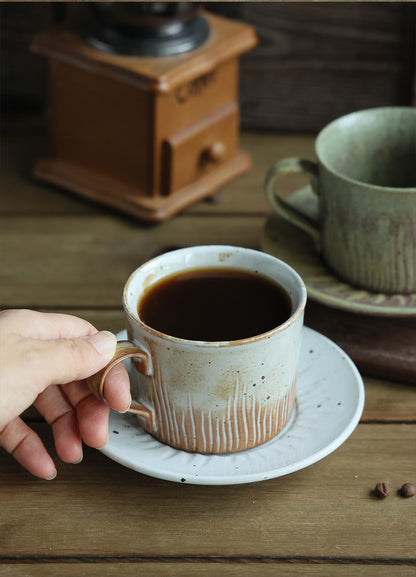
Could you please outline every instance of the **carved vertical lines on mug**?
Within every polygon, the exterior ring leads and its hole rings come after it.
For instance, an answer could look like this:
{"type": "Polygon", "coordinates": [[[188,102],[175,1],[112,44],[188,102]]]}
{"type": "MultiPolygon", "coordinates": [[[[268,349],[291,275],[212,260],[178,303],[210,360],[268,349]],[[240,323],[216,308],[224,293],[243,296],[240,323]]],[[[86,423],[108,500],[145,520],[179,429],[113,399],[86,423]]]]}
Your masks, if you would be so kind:
{"type": "Polygon", "coordinates": [[[404,259],[400,259],[403,263],[403,275],[406,280],[406,286],[408,287],[408,291],[416,292],[415,288],[416,286],[416,269],[415,265],[416,259],[416,252],[414,247],[416,246],[416,224],[413,222],[413,235],[410,231],[408,239],[403,233],[403,239],[399,250],[403,251],[404,259]]]}
{"type": "MultiPolygon", "coordinates": [[[[296,391],[297,373],[295,376],[287,395],[283,398],[283,407],[279,408],[279,423],[287,423],[294,408],[296,396],[296,391]],[[282,411],[280,414],[280,410],[282,411]]],[[[278,432],[284,427],[279,426],[278,432]]]]}
{"type": "Polygon", "coordinates": [[[253,446],[257,445],[257,439],[256,430],[254,426],[253,425],[255,421],[255,402],[252,395],[248,398],[250,399],[249,405],[250,409],[249,415],[250,413],[249,428],[249,444],[253,446]]]}
{"type": "Polygon", "coordinates": [[[210,411],[207,416],[207,433],[205,443],[206,441],[206,449],[207,451],[210,447],[214,446],[214,441],[215,443],[213,432],[213,419],[212,414],[210,411]]]}
{"type": "MultiPolygon", "coordinates": [[[[179,445],[181,437],[180,430],[178,424],[181,420],[183,412],[179,413],[172,408],[169,403],[167,403],[170,408],[169,415],[170,417],[168,423],[170,427],[171,432],[171,436],[174,444],[179,445]]],[[[167,391],[165,391],[165,398],[167,398],[167,391]]]]}
{"type": "Polygon", "coordinates": [[[222,435],[220,435],[219,440],[218,446],[217,448],[217,452],[221,452],[221,447],[222,447],[225,453],[228,450],[224,449],[223,440],[227,438],[226,431],[226,423],[224,419],[223,419],[220,421],[221,429],[220,428],[222,435]]]}
{"type": "Polygon", "coordinates": [[[283,397],[272,403],[269,399],[261,400],[256,400],[254,395],[250,394],[248,389],[239,379],[236,383],[234,390],[230,395],[222,418],[217,415],[210,410],[197,409],[193,404],[192,396],[189,391],[187,405],[183,408],[173,408],[169,398],[168,388],[160,372],[156,369],[152,399],[158,428],[155,434],[160,440],[182,449],[204,453],[227,453],[241,450],[264,443],[280,432],[287,423],[294,406],[295,398],[296,376],[291,386],[283,397]]]}
{"type": "MultiPolygon", "coordinates": [[[[229,452],[232,451],[232,445],[233,441],[232,437],[231,414],[232,398],[234,397],[232,397],[228,399],[227,407],[226,420],[226,427],[227,431],[224,439],[223,440],[223,446],[225,446],[225,452],[229,452]]],[[[235,391],[234,394],[235,396],[235,391]]]]}
{"type": "Polygon", "coordinates": [[[248,444],[249,434],[249,426],[247,420],[247,391],[245,391],[241,393],[242,405],[241,410],[242,408],[242,426],[241,435],[243,439],[243,443],[247,445],[248,444]]]}
{"type": "MultiPolygon", "coordinates": [[[[391,216],[380,214],[374,225],[375,231],[371,231],[375,236],[374,241],[369,240],[369,236],[363,237],[362,233],[350,229],[348,234],[342,234],[342,223],[338,227],[340,234],[338,240],[333,242],[327,249],[328,262],[332,268],[347,279],[353,284],[375,288],[376,292],[387,293],[395,292],[397,286],[404,287],[401,292],[415,292],[416,281],[414,264],[416,261],[415,240],[411,225],[398,227],[391,216]],[[383,243],[377,242],[377,230],[386,229],[388,241],[383,243]],[[340,246],[346,248],[340,251],[340,246]]],[[[335,220],[333,223],[328,215],[328,228],[335,228],[335,220]]]]}
{"type": "Polygon", "coordinates": [[[267,424],[266,429],[269,435],[273,429],[273,416],[271,411],[270,410],[268,416],[268,420],[267,424]]]}
{"type": "Polygon", "coordinates": [[[278,404],[276,413],[275,418],[276,420],[274,426],[275,430],[279,430],[279,424],[283,422],[281,421],[283,420],[287,410],[287,400],[289,395],[289,391],[286,396],[282,398],[279,404],[278,404]]]}
{"type": "Polygon", "coordinates": [[[165,380],[161,373],[160,366],[157,366],[154,381],[154,406],[156,415],[156,419],[160,432],[158,436],[163,439],[169,439],[172,444],[178,445],[179,437],[177,429],[174,425],[177,421],[173,414],[173,410],[169,402],[168,391],[165,384],[165,380]]]}
{"type": "Polygon", "coordinates": [[[389,242],[383,245],[383,261],[373,265],[374,273],[366,282],[371,283],[377,283],[380,291],[390,292],[394,291],[396,286],[404,286],[406,291],[414,291],[415,284],[415,269],[416,255],[413,246],[415,242],[411,233],[406,235],[405,227],[399,227],[397,231],[390,233],[389,242]]]}
{"type": "Polygon", "coordinates": [[[192,443],[191,445],[195,451],[202,452],[202,453],[206,452],[206,446],[205,437],[203,429],[204,415],[203,411],[199,410],[194,410],[192,415],[189,415],[189,417],[194,419],[195,423],[195,428],[196,432],[195,439],[191,440],[188,439],[188,443],[192,443]]]}
{"type": "Polygon", "coordinates": [[[240,450],[245,447],[249,446],[250,442],[251,429],[250,426],[251,419],[249,417],[252,411],[252,401],[248,402],[249,398],[247,387],[243,385],[238,377],[236,384],[234,399],[233,401],[234,405],[234,426],[236,433],[233,438],[232,450],[240,450]]]}
{"type": "Polygon", "coordinates": [[[246,441],[249,446],[254,446],[254,444],[257,441],[255,427],[254,429],[253,425],[255,418],[255,403],[253,397],[247,393],[247,413],[246,411],[248,426],[248,436],[246,441]]]}
{"type": "Polygon", "coordinates": [[[195,423],[193,416],[194,411],[192,401],[192,396],[190,391],[188,391],[188,403],[187,408],[184,412],[185,424],[185,433],[184,446],[191,445],[195,443],[197,433],[195,423]]]}
{"type": "Polygon", "coordinates": [[[407,256],[407,252],[405,240],[405,232],[403,228],[399,228],[397,232],[397,249],[398,251],[397,256],[400,257],[402,253],[404,258],[396,258],[397,276],[399,278],[403,278],[405,282],[406,286],[409,286],[410,277],[409,279],[410,270],[408,274],[406,268],[410,269],[412,267],[406,266],[407,256]]]}
{"type": "Polygon", "coordinates": [[[243,389],[241,386],[240,378],[237,376],[234,392],[232,400],[233,415],[231,423],[232,427],[231,441],[232,443],[232,451],[244,444],[244,439],[242,442],[241,438],[244,428],[244,422],[246,419],[244,408],[244,396],[243,389]]]}
{"type": "Polygon", "coordinates": [[[262,421],[262,419],[267,410],[269,410],[272,408],[270,406],[262,407],[261,403],[257,402],[255,405],[255,419],[253,424],[253,428],[255,431],[257,444],[263,443],[264,433],[264,424],[262,421]]]}
{"type": "Polygon", "coordinates": [[[153,392],[153,402],[158,430],[158,434],[162,436],[162,437],[166,435],[167,430],[166,425],[168,418],[168,408],[166,405],[165,399],[163,397],[162,385],[162,381],[160,373],[160,368],[157,364],[154,377],[153,392]]]}
{"type": "Polygon", "coordinates": [[[205,430],[205,436],[204,440],[205,446],[205,452],[209,451],[213,447],[215,443],[215,438],[213,433],[215,424],[215,417],[213,417],[212,412],[210,411],[205,414],[206,419],[205,430]]]}
{"type": "Polygon", "coordinates": [[[176,444],[180,443],[181,435],[181,430],[179,426],[179,422],[181,421],[184,416],[182,411],[179,415],[176,410],[171,410],[172,422],[172,429],[174,441],[176,444]]]}
{"type": "Polygon", "coordinates": [[[348,275],[351,275],[351,279],[355,282],[360,278],[365,279],[365,283],[369,281],[368,277],[371,276],[371,256],[365,245],[360,240],[359,236],[354,231],[350,231],[346,236],[347,242],[347,247],[349,244],[349,251],[342,252],[346,261],[345,265],[347,270],[349,270],[348,275]],[[351,256],[347,257],[349,253],[351,256]]]}
{"type": "Polygon", "coordinates": [[[220,442],[221,438],[222,428],[223,423],[217,417],[216,420],[215,430],[216,432],[215,443],[214,448],[215,446],[215,452],[219,452],[220,442]]]}
{"type": "Polygon", "coordinates": [[[205,426],[206,428],[206,421],[205,417],[206,415],[205,411],[197,411],[197,440],[199,443],[199,450],[204,453],[207,452],[207,440],[205,426]]]}
{"type": "Polygon", "coordinates": [[[230,439],[231,450],[235,450],[234,447],[239,446],[240,442],[238,426],[239,416],[238,412],[239,394],[239,379],[237,379],[236,384],[234,388],[234,392],[233,396],[229,400],[229,411],[230,417],[229,421],[230,429],[230,439]]]}
{"type": "Polygon", "coordinates": [[[213,441],[211,434],[212,432],[212,414],[210,410],[208,413],[204,413],[204,424],[203,428],[204,452],[205,452],[209,451],[213,441]]]}
{"type": "Polygon", "coordinates": [[[180,428],[179,437],[180,440],[188,438],[186,426],[187,419],[186,421],[186,416],[185,412],[182,412],[181,417],[181,424],[180,428]]]}
{"type": "Polygon", "coordinates": [[[362,246],[360,251],[360,240],[355,235],[356,244],[357,244],[354,259],[351,264],[353,268],[355,267],[354,277],[358,283],[360,278],[363,278],[365,284],[374,282],[375,278],[377,277],[384,287],[387,281],[382,279],[383,274],[381,269],[379,268],[380,264],[379,262],[375,263],[373,261],[371,250],[368,246],[363,250],[362,246]]]}

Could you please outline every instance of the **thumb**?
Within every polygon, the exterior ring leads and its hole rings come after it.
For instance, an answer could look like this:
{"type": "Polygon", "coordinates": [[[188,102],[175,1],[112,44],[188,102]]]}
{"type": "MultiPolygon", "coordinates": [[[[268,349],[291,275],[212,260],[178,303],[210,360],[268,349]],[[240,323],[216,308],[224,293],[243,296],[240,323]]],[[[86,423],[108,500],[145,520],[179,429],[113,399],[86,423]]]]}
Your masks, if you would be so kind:
{"type": "Polygon", "coordinates": [[[46,374],[43,374],[44,381],[42,386],[56,384],[62,385],[76,380],[80,380],[88,377],[99,371],[111,360],[115,353],[117,341],[115,335],[107,331],[101,331],[85,337],[66,339],[47,340],[41,341],[43,350],[42,355],[46,374]]]}

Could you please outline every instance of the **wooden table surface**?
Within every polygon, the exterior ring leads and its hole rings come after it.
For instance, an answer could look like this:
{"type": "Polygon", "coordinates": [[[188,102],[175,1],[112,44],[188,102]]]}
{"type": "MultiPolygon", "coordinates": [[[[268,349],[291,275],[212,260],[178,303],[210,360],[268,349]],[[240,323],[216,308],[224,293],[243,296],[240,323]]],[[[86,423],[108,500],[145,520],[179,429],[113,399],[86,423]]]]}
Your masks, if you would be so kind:
{"type": "MultiPolygon", "coordinates": [[[[416,387],[409,383],[391,382],[364,375],[367,403],[360,423],[349,439],[326,459],[290,475],[258,483],[229,486],[203,486],[179,484],[151,478],[119,465],[95,450],[85,448],[83,461],[76,466],[57,462],[58,477],[49,483],[30,476],[3,450],[0,454],[0,576],[95,576],[110,575],[209,576],[213,575],[266,577],[277,575],[340,576],[414,576],[416,572],[416,498],[404,499],[396,493],[404,482],[416,483],[416,387]],[[376,499],[371,491],[379,480],[390,484],[392,494],[385,500],[376,499]]],[[[259,235],[270,212],[262,188],[265,171],[279,156],[313,157],[313,136],[244,133],[241,146],[252,153],[255,169],[224,187],[213,199],[200,202],[163,224],[147,225],[57,189],[32,181],[29,174],[34,158],[46,148],[45,137],[36,131],[20,130],[3,136],[0,208],[0,229],[2,264],[0,268],[0,301],[2,308],[24,307],[73,313],[89,320],[98,328],[119,332],[124,326],[121,298],[123,283],[136,267],[166,247],[217,243],[259,248],[259,235]]],[[[53,451],[49,427],[30,409],[25,417],[53,451]]],[[[303,179],[294,177],[281,183],[285,190],[306,184],[303,179]]]]}

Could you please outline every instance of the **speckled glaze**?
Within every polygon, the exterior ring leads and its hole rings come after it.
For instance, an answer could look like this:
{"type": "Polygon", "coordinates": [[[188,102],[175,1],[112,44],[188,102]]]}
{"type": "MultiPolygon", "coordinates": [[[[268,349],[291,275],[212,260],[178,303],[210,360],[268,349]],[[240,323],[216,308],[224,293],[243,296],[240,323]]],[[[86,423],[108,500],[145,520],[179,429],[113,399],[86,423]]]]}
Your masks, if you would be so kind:
{"type": "MultiPolygon", "coordinates": [[[[347,355],[335,343],[305,326],[302,332],[302,342],[294,412],[288,424],[282,432],[269,442],[247,451],[224,454],[198,454],[177,450],[160,442],[139,427],[133,415],[110,412],[108,443],[101,450],[106,456],[123,465],[144,474],[182,484],[213,485],[228,485],[257,482],[290,474],[309,466],[335,451],[352,433],[359,421],[363,411],[365,394],[363,381],[357,369],[347,355]]],[[[126,330],[118,334],[119,339],[126,339],[126,330]]],[[[131,373],[131,366],[128,361],[127,368],[131,373]]]]}
{"type": "Polygon", "coordinates": [[[134,272],[126,284],[124,292],[124,305],[127,317],[129,345],[137,350],[139,356],[131,382],[133,396],[136,400],[130,410],[138,413],[141,426],[162,442],[185,451],[205,453],[231,453],[259,445],[276,436],[288,423],[294,407],[306,291],[302,281],[295,271],[278,259],[257,251],[229,246],[201,246],[172,251],[150,261],[134,272]],[[239,269],[254,272],[279,282],[288,292],[293,304],[291,317],[282,325],[262,335],[236,341],[211,342],[186,340],[163,334],[145,325],[138,316],[137,303],[145,288],[165,277],[182,270],[213,266],[239,269]]]}
{"type": "Polygon", "coordinates": [[[317,138],[315,147],[318,163],[296,159],[284,159],[271,168],[266,180],[266,193],[276,212],[312,236],[328,267],[343,279],[352,285],[377,292],[407,294],[416,292],[416,107],[382,107],[353,113],[334,121],[321,131],[317,138]],[[273,186],[278,175],[302,171],[309,173],[313,190],[319,196],[319,223],[315,224],[306,218],[299,210],[295,210],[275,196],[273,186]]]}

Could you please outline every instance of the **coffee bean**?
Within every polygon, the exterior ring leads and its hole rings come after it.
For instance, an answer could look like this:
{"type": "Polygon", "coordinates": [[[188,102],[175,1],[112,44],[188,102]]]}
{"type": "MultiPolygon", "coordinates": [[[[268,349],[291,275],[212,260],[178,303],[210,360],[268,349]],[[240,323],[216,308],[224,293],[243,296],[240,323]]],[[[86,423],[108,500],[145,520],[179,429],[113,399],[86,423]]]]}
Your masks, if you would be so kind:
{"type": "Polygon", "coordinates": [[[376,484],[374,491],[375,494],[378,498],[383,499],[387,497],[390,493],[390,489],[388,485],[384,482],[380,482],[376,484]]]}
{"type": "Polygon", "coordinates": [[[405,498],[409,498],[415,495],[416,490],[414,485],[410,483],[407,483],[403,484],[399,491],[400,495],[405,498]]]}

